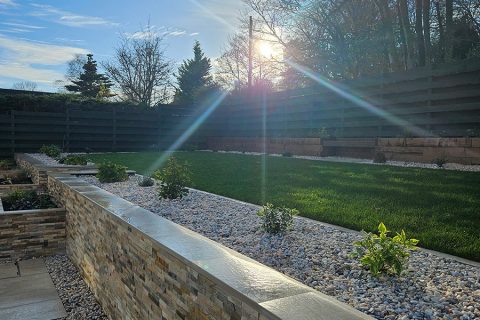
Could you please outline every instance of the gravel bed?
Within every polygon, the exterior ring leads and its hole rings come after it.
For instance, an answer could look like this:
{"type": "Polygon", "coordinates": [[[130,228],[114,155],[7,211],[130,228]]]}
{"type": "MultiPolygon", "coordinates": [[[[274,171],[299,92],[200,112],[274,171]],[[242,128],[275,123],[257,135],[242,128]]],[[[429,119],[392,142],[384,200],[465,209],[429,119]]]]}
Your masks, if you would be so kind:
{"type": "Polygon", "coordinates": [[[379,319],[480,319],[480,268],[460,263],[453,259],[445,258],[423,251],[417,251],[412,254],[406,273],[401,278],[389,277],[374,278],[359,266],[358,262],[349,256],[352,251],[352,243],[360,237],[358,233],[345,231],[307,219],[295,217],[294,229],[284,235],[268,235],[259,228],[260,220],[256,214],[258,206],[241,202],[195,190],[191,190],[183,200],[158,200],[156,187],[139,187],[137,183],[139,177],[131,177],[129,181],[102,185],[94,176],[81,177],[87,181],[151,211],[184,226],[276,269],[316,289],[379,319]]]}
{"type": "Polygon", "coordinates": [[[103,319],[107,320],[108,318],[104,313],[102,309],[80,275],[77,269],[72,263],[66,255],[50,256],[45,258],[45,264],[67,313],[67,317],[61,319],[71,320],[86,319],[103,319]]]}
{"type": "MultiPolygon", "coordinates": [[[[394,166],[402,167],[423,168],[433,169],[448,170],[466,171],[475,172],[480,172],[480,165],[467,165],[455,163],[448,163],[444,164],[441,168],[437,165],[432,163],[426,163],[388,160],[386,163],[374,163],[372,159],[364,159],[344,157],[328,156],[324,157],[312,156],[303,156],[291,155],[292,158],[320,161],[335,162],[350,163],[369,164],[373,165],[394,166]]],[[[223,151],[218,151],[218,153],[232,153],[237,154],[258,155],[263,155],[263,153],[253,152],[224,151],[223,151]]],[[[279,154],[268,154],[269,156],[282,157],[284,155],[279,154]]],[[[212,152],[214,151],[208,150],[201,150],[207,152],[212,152]]]]}

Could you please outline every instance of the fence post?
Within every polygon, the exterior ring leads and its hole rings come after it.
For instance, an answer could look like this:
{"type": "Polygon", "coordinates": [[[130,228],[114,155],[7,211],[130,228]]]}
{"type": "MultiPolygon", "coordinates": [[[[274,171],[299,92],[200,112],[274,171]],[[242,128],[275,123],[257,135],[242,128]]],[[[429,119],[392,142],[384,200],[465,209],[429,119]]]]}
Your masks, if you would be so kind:
{"type": "MultiPolygon", "coordinates": [[[[428,85],[427,98],[428,98],[427,102],[427,106],[429,106],[429,108],[432,104],[432,88],[433,76],[433,72],[432,65],[429,65],[429,75],[427,81],[428,85]]],[[[429,111],[428,116],[430,120],[429,124],[426,125],[426,129],[430,131],[431,129],[432,112],[430,112],[429,111]]]]}
{"type": "Polygon", "coordinates": [[[11,142],[11,146],[12,154],[15,154],[16,149],[15,146],[15,110],[11,110],[10,117],[11,126],[10,128],[11,142]]]}
{"type": "Polygon", "coordinates": [[[114,107],[112,107],[112,147],[112,151],[116,151],[117,148],[116,147],[117,137],[116,136],[116,108],[114,107]]]}
{"type": "Polygon", "coordinates": [[[66,112],[66,142],[65,140],[66,146],[66,151],[69,152],[70,152],[70,108],[67,107],[66,112]]]}

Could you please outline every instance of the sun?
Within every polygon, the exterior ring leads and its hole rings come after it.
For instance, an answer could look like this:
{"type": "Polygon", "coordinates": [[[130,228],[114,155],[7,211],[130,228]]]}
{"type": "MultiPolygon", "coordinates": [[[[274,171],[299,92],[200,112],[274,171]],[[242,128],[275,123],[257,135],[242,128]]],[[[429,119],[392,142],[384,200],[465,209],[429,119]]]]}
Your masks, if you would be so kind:
{"type": "Polygon", "coordinates": [[[258,46],[258,50],[261,55],[266,58],[273,58],[271,57],[275,54],[275,50],[271,44],[267,42],[263,41],[261,42],[260,42],[258,46]]]}

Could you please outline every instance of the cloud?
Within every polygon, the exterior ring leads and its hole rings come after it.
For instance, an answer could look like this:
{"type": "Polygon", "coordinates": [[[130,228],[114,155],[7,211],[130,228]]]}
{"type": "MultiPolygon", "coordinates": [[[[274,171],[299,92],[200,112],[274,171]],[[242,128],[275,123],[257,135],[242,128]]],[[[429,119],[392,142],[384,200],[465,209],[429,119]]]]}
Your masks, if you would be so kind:
{"type": "Polygon", "coordinates": [[[111,21],[104,18],[92,16],[88,16],[80,15],[59,9],[49,5],[37,4],[30,4],[37,9],[28,15],[39,17],[43,17],[52,21],[56,23],[68,26],[75,27],[98,26],[118,26],[119,24],[111,21]]]}
{"type": "Polygon", "coordinates": [[[7,22],[2,22],[2,24],[7,26],[20,28],[25,29],[45,29],[45,27],[41,26],[30,25],[26,24],[19,23],[7,22]]]}
{"type": "Polygon", "coordinates": [[[144,28],[140,31],[129,33],[128,32],[124,33],[125,36],[130,39],[145,39],[151,37],[162,36],[169,37],[167,36],[178,37],[186,35],[187,35],[187,31],[178,29],[174,30],[170,30],[163,26],[159,27],[152,25],[151,25],[144,28]]]}
{"type": "Polygon", "coordinates": [[[56,71],[50,68],[57,67],[74,58],[76,54],[86,54],[90,52],[86,49],[66,46],[61,46],[44,43],[36,42],[30,40],[10,38],[0,35],[0,50],[2,53],[2,60],[0,60],[0,75],[3,77],[32,81],[42,83],[52,83],[56,80],[63,78],[63,75],[56,71]]]}
{"type": "Polygon", "coordinates": [[[12,6],[16,6],[16,3],[12,0],[0,0],[0,5],[12,6]]]}
{"type": "Polygon", "coordinates": [[[3,77],[16,79],[21,80],[25,80],[32,81],[37,83],[52,84],[58,79],[62,79],[64,76],[60,73],[53,70],[44,69],[40,69],[34,68],[28,65],[18,64],[0,64],[0,73],[3,77]]]}
{"type": "Polygon", "coordinates": [[[188,34],[191,36],[194,36],[199,35],[199,32],[195,32],[193,33],[188,34]]]}
{"type": "Polygon", "coordinates": [[[187,32],[183,30],[184,31],[174,31],[166,33],[166,35],[173,36],[181,36],[186,35],[187,32]]]}
{"type": "Polygon", "coordinates": [[[8,29],[0,29],[0,32],[15,33],[26,33],[31,32],[33,31],[28,29],[14,28],[10,28],[8,29]]]}

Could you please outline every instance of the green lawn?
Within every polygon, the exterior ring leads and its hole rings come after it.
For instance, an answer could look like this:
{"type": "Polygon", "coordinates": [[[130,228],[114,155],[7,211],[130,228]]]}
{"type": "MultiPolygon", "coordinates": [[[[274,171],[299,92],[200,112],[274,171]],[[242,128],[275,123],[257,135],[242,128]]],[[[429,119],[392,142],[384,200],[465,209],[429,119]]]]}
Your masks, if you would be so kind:
{"type": "MultiPolygon", "coordinates": [[[[407,235],[420,239],[420,246],[480,261],[480,173],[439,170],[366,165],[303,160],[283,157],[266,157],[265,188],[262,188],[262,157],[237,154],[229,154],[205,152],[179,152],[175,154],[178,159],[190,163],[193,176],[192,187],[256,204],[261,204],[264,189],[265,201],[298,209],[302,216],[358,230],[374,231],[381,220],[393,231],[405,229],[407,235]]],[[[133,154],[103,154],[91,155],[92,160],[96,162],[107,160],[125,165],[142,174],[162,153],[146,152],[133,154]]]]}

